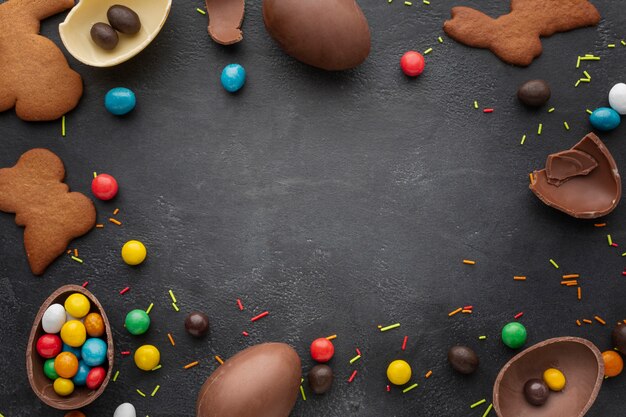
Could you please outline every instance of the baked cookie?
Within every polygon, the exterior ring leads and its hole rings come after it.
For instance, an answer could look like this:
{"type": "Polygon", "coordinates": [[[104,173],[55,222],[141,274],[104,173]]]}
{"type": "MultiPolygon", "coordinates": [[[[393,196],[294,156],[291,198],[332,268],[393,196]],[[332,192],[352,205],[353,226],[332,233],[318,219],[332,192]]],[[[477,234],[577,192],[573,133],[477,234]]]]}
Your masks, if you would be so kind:
{"type": "Polygon", "coordinates": [[[528,66],[542,51],[541,36],[546,37],[555,33],[598,24],[600,15],[596,8],[586,0],[511,0],[511,12],[494,19],[474,9],[466,7],[454,7],[451,11],[451,19],[445,22],[443,28],[447,35],[459,42],[473,47],[489,49],[501,59],[510,64],[521,66],[528,66]]]}
{"type": "Polygon", "coordinates": [[[44,19],[74,6],[74,0],[8,0],[0,5],[0,66],[0,112],[15,107],[18,117],[27,121],[44,121],[57,119],[74,108],[82,95],[83,87],[80,75],[71,69],[63,54],[51,40],[38,34],[40,29],[40,20],[44,19]]]}
{"type": "Polygon", "coordinates": [[[41,275],[50,264],[66,250],[71,240],[85,234],[94,227],[96,219],[95,207],[90,199],[78,192],[69,192],[69,187],[63,183],[65,171],[62,161],[58,156],[46,149],[33,149],[23,154],[14,167],[0,169],[0,211],[15,213],[15,223],[25,227],[24,243],[30,268],[35,275],[41,275]]]}

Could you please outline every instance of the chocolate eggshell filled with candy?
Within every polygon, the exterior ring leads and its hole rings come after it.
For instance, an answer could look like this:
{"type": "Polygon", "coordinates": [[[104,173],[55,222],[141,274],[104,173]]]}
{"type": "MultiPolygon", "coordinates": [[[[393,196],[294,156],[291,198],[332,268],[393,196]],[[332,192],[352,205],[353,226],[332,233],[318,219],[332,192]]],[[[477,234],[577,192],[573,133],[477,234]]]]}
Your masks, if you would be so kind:
{"type": "Polygon", "coordinates": [[[266,28],[269,34],[287,54],[306,64],[329,71],[346,70],[360,65],[370,53],[370,32],[367,20],[355,0],[263,0],[263,15],[266,28]]]}
{"type": "Polygon", "coordinates": [[[288,417],[298,397],[301,380],[301,361],[294,349],[284,343],[264,343],[247,348],[226,361],[209,377],[200,390],[196,406],[196,417],[288,417]]]}

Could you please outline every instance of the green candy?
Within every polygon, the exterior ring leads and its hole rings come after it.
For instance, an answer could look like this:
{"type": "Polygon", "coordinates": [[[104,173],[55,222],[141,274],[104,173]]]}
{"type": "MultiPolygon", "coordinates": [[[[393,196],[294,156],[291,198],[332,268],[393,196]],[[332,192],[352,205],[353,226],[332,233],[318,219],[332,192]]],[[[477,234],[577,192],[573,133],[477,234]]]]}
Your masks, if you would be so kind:
{"type": "Polygon", "coordinates": [[[125,327],[131,334],[136,335],[140,335],[145,333],[148,329],[150,325],[150,317],[144,310],[136,309],[129,312],[126,317],[125,322],[125,327]]]}
{"type": "Polygon", "coordinates": [[[517,349],[521,347],[526,343],[527,337],[527,332],[525,327],[521,323],[517,322],[510,322],[503,327],[502,332],[502,340],[505,345],[513,349],[517,349]]]}
{"type": "Polygon", "coordinates": [[[60,377],[59,376],[55,370],[54,363],[54,358],[52,358],[45,361],[43,367],[44,374],[51,380],[55,380],[60,377]]]}

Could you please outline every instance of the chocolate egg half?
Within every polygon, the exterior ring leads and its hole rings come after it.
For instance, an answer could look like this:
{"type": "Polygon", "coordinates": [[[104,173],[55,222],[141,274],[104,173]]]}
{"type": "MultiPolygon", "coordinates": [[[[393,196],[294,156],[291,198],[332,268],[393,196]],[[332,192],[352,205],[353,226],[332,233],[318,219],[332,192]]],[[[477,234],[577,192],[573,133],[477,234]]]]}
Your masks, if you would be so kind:
{"type": "Polygon", "coordinates": [[[263,0],[263,15],[266,28],[271,36],[287,54],[306,64],[326,70],[343,70],[353,68],[361,64],[370,53],[370,32],[367,20],[355,0],[263,0]]]}
{"type": "Polygon", "coordinates": [[[547,340],[530,347],[512,358],[501,370],[494,384],[493,397],[494,409],[499,417],[583,417],[595,401],[603,381],[604,371],[604,363],[600,352],[594,344],[587,340],[573,337],[561,337],[547,340]],[[524,386],[529,379],[541,378],[547,368],[556,368],[563,372],[567,380],[567,387],[561,392],[552,393],[546,403],[539,407],[533,405],[526,400],[524,393],[524,386]]]}
{"type": "Polygon", "coordinates": [[[301,378],[301,361],[294,349],[284,343],[265,343],[245,349],[226,361],[209,377],[200,390],[197,401],[196,410],[196,417],[288,417],[297,399],[301,378]]]}

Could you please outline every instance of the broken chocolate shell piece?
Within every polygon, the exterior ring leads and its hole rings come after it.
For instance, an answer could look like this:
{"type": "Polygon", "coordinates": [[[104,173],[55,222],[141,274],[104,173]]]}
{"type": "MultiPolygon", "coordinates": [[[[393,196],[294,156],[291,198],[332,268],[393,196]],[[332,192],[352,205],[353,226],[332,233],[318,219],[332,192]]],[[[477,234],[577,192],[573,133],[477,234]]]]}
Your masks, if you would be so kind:
{"type": "Polygon", "coordinates": [[[245,4],[244,0],[205,0],[209,21],[208,32],[212,39],[216,42],[223,45],[230,45],[238,42],[243,39],[243,35],[240,29],[243,21],[245,4]]]}
{"type": "Polygon", "coordinates": [[[621,179],[615,162],[610,152],[599,138],[594,133],[589,133],[571,149],[550,155],[547,160],[545,169],[533,172],[530,187],[535,195],[547,205],[557,209],[577,218],[591,219],[600,217],[608,214],[615,209],[621,198],[621,179]]]}

